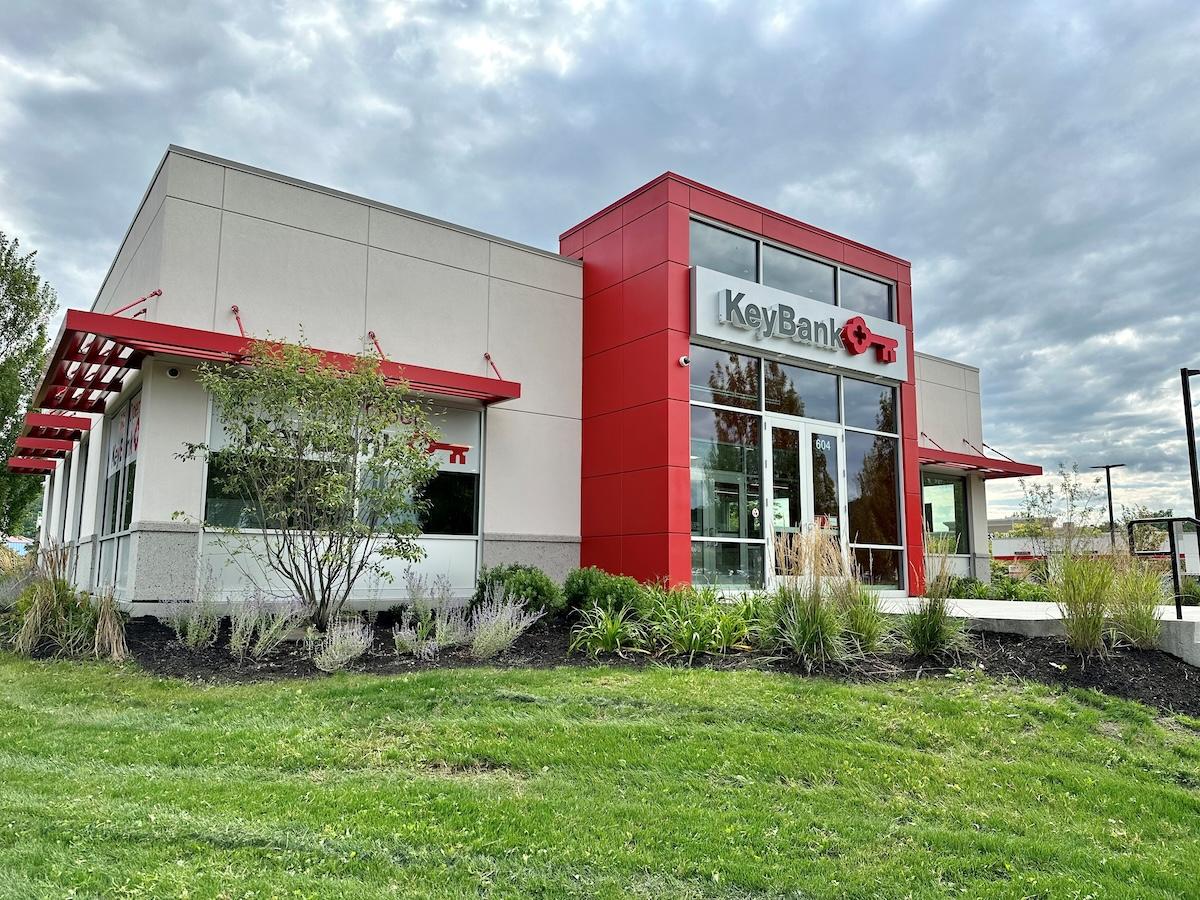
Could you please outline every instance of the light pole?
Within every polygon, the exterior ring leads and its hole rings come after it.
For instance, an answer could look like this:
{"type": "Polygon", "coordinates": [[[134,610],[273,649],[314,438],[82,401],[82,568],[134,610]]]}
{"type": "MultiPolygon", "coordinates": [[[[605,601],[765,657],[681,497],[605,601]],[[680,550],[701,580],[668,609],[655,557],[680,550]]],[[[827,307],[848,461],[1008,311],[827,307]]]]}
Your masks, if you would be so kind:
{"type": "Polygon", "coordinates": [[[1115,552],[1115,524],[1111,474],[1113,468],[1123,467],[1127,464],[1108,464],[1091,466],[1090,469],[1104,469],[1106,474],[1107,495],[1109,516],[1110,534],[1110,542],[1112,550],[1115,552]]]}

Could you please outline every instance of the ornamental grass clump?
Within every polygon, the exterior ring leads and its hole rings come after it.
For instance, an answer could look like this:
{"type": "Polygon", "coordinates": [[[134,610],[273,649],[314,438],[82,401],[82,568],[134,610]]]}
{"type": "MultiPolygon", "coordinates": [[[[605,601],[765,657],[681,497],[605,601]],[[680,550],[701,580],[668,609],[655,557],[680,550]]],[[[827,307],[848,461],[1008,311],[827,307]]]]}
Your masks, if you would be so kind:
{"type": "Polygon", "coordinates": [[[1115,642],[1139,649],[1152,649],[1156,647],[1161,631],[1161,622],[1158,615],[1158,606],[1167,601],[1159,573],[1149,566],[1137,560],[1129,560],[1117,573],[1112,584],[1110,611],[1111,629],[1115,642]]]}
{"type": "Polygon", "coordinates": [[[856,577],[851,576],[833,584],[830,592],[833,603],[842,614],[847,644],[852,652],[859,655],[873,653],[881,648],[887,633],[886,621],[880,610],[877,593],[856,577]]]}
{"type": "Polygon", "coordinates": [[[849,649],[844,616],[833,596],[834,585],[851,577],[836,533],[826,529],[812,528],[802,531],[780,535],[776,541],[776,559],[782,582],[771,595],[772,621],[767,640],[793,657],[809,672],[845,660],[849,649]]]}
{"type": "Polygon", "coordinates": [[[776,610],[774,635],[778,645],[796,659],[806,671],[823,670],[830,664],[841,662],[847,655],[847,640],[844,620],[836,606],[824,593],[819,585],[803,587],[783,583],[773,594],[776,610]]]}
{"type": "Polygon", "coordinates": [[[62,546],[50,545],[39,550],[36,571],[17,600],[11,614],[14,620],[11,641],[13,651],[27,657],[41,652],[57,656],[81,657],[92,653],[96,636],[97,613],[88,594],[76,592],[67,580],[67,551],[62,546]]]}
{"type": "Polygon", "coordinates": [[[110,587],[101,593],[96,602],[96,620],[93,644],[93,654],[100,659],[106,659],[120,663],[129,657],[129,653],[125,630],[125,618],[119,610],[113,591],[110,587]]]}
{"type": "Polygon", "coordinates": [[[1106,624],[1115,574],[1112,561],[1103,557],[1084,557],[1065,555],[1058,561],[1050,586],[1061,615],[1068,645],[1083,656],[1102,655],[1106,652],[1105,638],[1106,624]]]}
{"type": "Polygon", "coordinates": [[[917,601],[917,608],[903,615],[900,620],[900,636],[911,654],[918,657],[935,657],[947,654],[954,655],[965,646],[967,639],[964,620],[954,616],[950,597],[956,581],[950,569],[949,557],[954,545],[946,538],[927,534],[925,542],[927,567],[926,593],[917,601]]]}
{"type": "Polygon", "coordinates": [[[508,650],[515,644],[516,640],[545,615],[544,611],[533,612],[526,610],[523,603],[508,599],[502,593],[499,598],[481,604],[473,611],[471,619],[472,636],[470,653],[475,659],[484,660],[491,659],[508,650]]]}
{"type": "Polygon", "coordinates": [[[341,670],[368,651],[373,641],[373,633],[369,624],[360,615],[342,616],[331,623],[326,631],[316,642],[313,654],[313,663],[319,670],[330,673],[341,670]]]}

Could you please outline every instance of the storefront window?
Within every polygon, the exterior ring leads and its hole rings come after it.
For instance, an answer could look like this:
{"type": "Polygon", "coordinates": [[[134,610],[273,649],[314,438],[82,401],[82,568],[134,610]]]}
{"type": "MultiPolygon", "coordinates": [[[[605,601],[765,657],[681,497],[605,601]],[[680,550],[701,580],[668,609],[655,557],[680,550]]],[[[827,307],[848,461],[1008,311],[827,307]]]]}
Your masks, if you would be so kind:
{"type": "Polygon", "coordinates": [[[847,431],[845,435],[847,476],[849,535],[851,544],[898,545],[900,537],[898,484],[897,475],[898,442],[896,438],[847,431]]]}
{"type": "Polygon", "coordinates": [[[888,284],[871,279],[843,270],[841,274],[840,289],[840,305],[845,308],[883,319],[892,320],[891,288],[888,284]]]}
{"type": "Polygon", "coordinates": [[[427,505],[421,516],[420,524],[422,533],[428,535],[477,535],[479,531],[479,498],[481,451],[481,415],[478,411],[448,408],[434,411],[430,418],[431,423],[440,433],[439,445],[435,450],[439,471],[425,487],[424,495],[427,505]]]}
{"type": "Polygon", "coordinates": [[[106,535],[127,529],[131,523],[140,433],[140,394],[138,394],[118,413],[108,421],[106,470],[101,534],[106,535]]]}
{"type": "Polygon", "coordinates": [[[716,587],[736,587],[758,589],[763,588],[763,574],[765,562],[765,547],[761,544],[732,542],[692,541],[692,577],[694,585],[704,585],[716,587]]]}
{"type": "Polygon", "coordinates": [[[766,361],[765,377],[766,411],[836,422],[838,418],[837,387],[837,376],[772,361],[766,361]]]}
{"type": "Polygon", "coordinates": [[[893,386],[846,377],[843,381],[843,396],[845,424],[849,426],[893,433],[897,433],[896,400],[896,390],[893,386]]]}
{"type": "Polygon", "coordinates": [[[759,409],[759,358],[694,345],[690,349],[690,394],[693,401],[751,409],[759,409]]]}
{"type": "Polygon", "coordinates": [[[763,245],[763,284],[826,303],[834,304],[835,267],[768,245],[763,245]]]}
{"type": "Polygon", "coordinates": [[[690,264],[721,272],[749,281],[758,281],[757,264],[758,242],[753,240],[693,219],[690,224],[690,264]]]}
{"type": "Polygon", "coordinates": [[[888,283],[842,269],[834,263],[825,263],[798,253],[697,220],[690,220],[690,264],[702,267],[822,302],[838,305],[846,309],[894,321],[893,287],[888,283]],[[758,269],[761,254],[761,275],[758,269]]]}
{"type": "Polygon", "coordinates": [[[764,553],[761,507],[761,419],[755,415],[693,406],[691,413],[691,528],[693,536],[693,572],[696,583],[735,586],[762,586],[764,553]]]}
{"type": "Polygon", "coordinates": [[[707,537],[761,539],[761,423],[757,416],[693,406],[691,413],[692,535],[707,537]]]}
{"type": "MultiPolygon", "coordinates": [[[[479,520],[480,472],[481,447],[480,436],[480,414],[477,410],[435,409],[431,411],[430,422],[440,433],[439,442],[431,449],[438,461],[438,471],[424,489],[425,507],[418,518],[421,532],[426,535],[477,535],[479,520]]],[[[264,528],[264,517],[246,498],[240,497],[228,477],[229,460],[223,458],[220,449],[224,444],[223,429],[218,421],[214,421],[212,443],[215,451],[208,461],[205,522],[215,526],[247,529],[264,528]]],[[[280,519],[268,510],[264,513],[268,525],[280,519]]],[[[303,463],[318,468],[326,464],[317,460],[307,460],[303,463]]],[[[314,472],[312,478],[299,480],[313,483],[321,476],[314,472]]],[[[303,506],[298,499],[292,505],[303,506]]]]}
{"type": "Polygon", "coordinates": [[[922,477],[922,500],[925,531],[932,536],[948,543],[950,554],[969,554],[967,520],[967,505],[966,482],[962,477],[925,472],[922,477]]]}
{"type": "Polygon", "coordinates": [[[900,573],[901,550],[897,549],[863,548],[853,548],[852,553],[856,569],[864,582],[876,587],[897,589],[901,586],[900,573]]]}

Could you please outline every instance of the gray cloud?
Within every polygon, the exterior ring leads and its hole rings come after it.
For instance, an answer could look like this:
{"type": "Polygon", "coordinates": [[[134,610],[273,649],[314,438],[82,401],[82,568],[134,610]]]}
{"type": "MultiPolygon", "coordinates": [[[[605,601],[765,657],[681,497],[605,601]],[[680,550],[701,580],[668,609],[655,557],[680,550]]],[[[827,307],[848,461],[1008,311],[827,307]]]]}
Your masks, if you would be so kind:
{"type": "MultiPolygon", "coordinates": [[[[0,226],[40,252],[41,267],[68,306],[88,306],[165,144],[174,142],[369,196],[550,248],[560,231],[667,168],[913,260],[919,348],[982,366],[987,440],[1015,457],[1042,463],[1124,461],[1119,499],[1186,508],[1187,487],[1177,375],[1179,365],[1200,363],[1193,263],[1200,219],[1200,10],[1192,3],[810,3],[463,3],[85,4],[16,3],[0,36],[0,226]]],[[[995,482],[990,496],[997,510],[1011,504],[1016,486],[995,482]]]]}

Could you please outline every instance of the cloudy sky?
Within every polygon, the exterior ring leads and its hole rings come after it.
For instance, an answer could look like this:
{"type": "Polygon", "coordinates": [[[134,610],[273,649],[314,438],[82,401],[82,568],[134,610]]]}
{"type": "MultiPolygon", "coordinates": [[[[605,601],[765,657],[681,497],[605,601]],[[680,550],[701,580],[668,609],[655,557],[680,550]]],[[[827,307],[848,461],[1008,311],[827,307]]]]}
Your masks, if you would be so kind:
{"type": "MultiPolygon", "coordinates": [[[[39,252],[40,267],[67,306],[89,306],[165,146],[176,142],[551,249],[560,231],[666,168],[912,260],[918,349],[968,361],[983,369],[985,437],[1010,456],[1043,464],[1122,462],[1117,501],[1188,508],[1178,367],[1200,364],[1200,295],[1193,283],[1200,244],[1200,3],[1183,2],[744,2],[364,2],[6,2],[0,37],[0,228],[39,252]]],[[[1013,508],[1017,485],[994,481],[988,497],[994,513],[1013,508]]]]}

